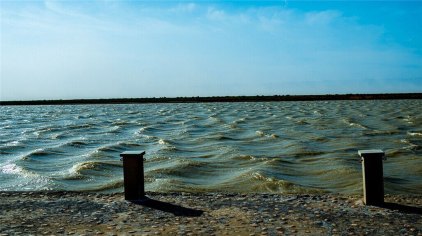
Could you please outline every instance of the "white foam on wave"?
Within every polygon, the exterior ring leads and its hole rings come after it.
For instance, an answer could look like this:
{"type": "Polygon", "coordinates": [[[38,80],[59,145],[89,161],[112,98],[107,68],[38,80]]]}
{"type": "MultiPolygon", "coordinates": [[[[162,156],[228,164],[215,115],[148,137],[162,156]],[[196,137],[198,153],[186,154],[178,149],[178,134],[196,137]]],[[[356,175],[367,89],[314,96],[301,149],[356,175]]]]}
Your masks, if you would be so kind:
{"type": "Polygon", "coordinates": [[[354,126],[364,129],[369,129],[365,126],[357,123],[352,123],[349,125],[354,126]]]}
{"type": "Polygon", "coordinates": [[[419,145],[413,143],[406,139],[401,139],[400,142],[407,144],[409,145],[405,147],[402,148],[408,150],[412,150],[420,147],[419,146],[419,145]]]}
{"type": "Polygon", "coordinates": [[[170,144],[168,142],[163,139],[159,139],[158,143],[162,145],[165,145],[170,144]]]}
{"type": "Polygon", "coordinates": [[[118,131],[121,127],[118,125],[114,125],[116,126],[112,126],[109,131],[110,132],[114,132],[118,131]]]}
{"type": "Polygon", "coordinates": [[[26,170],[23,168],[12,162],[9,162],[4,165],[0,167],[0,172],[4,174],[17,175],[26,178],[41,178],[41,176],[37,174],[30,171],[26,170]]]}
{"type": "Polygon", "coordinates": [[[361,124],[354,122],[351,120],[347,118],[345,118],[341,120],[344,122],[344,123],[350,125],[348,126],[356,127],[364,129],[368,129],[368,128],[361,124]]]}
{"type": "Polygon", "coordinates": [[[321,112],[317,111],[319,110],[315,110],[312,112],[316,115],[322,115],[321,112]]]}
{"type": "Polygon", "coordinates": [[[9,142],[5,144],[5,146],[12,147],[19,146],[20,142],[19,140],[14,140],[16,141],[9,142]]]}
{"type": "Polygon", "coordinates": [[[408,135],[413,136],[422,136],[422,132],[408,132],[408,135]]]}
{"type": "Polygon", "coordinates": [[[92,175],[96,175],[97,172],[97,174],[102,176],[107,175],[107,169],[114,168],[121,168],[121,162],[111,161],[81,161],[83,162],[78,162],[76,163],[66,171],[59,172],[59,178],[63,178],[67,180],[78,180],[86,178],[91,178],[92,175]],[[92,171],[96,173],[90,173],[89,173],[85,171],[92,171]]]}
{"type": "Polygon", "coordinates": [[[146,180],[148,180],[145,186],[146,191],[166,192],[177,189],[175,186],[176,182],[177,183],[181,184],[177,180],[169,178],[160,178],[152,177],[148,178],[147,176],[146,180]]]}
{"type": "Polygon", "coordinates": [[[261,136],[265,136],[265,133],[262,131],[258,131],[260,130],[256,131],[256,133],[257,135],[263,137],[261,136]]]}
{"type": "Polygon", "coordinates": [[[258,130],[257,132],[256,130],[256,134],[260,137],[274,138],[278,138],[279,137],[278,135],[273,133],[274,134],[268,134],[262,131],[258,130]]]}
{"type": "Polygon", "coordinates": [[[69,169],[66,177],[69,178],[81,177],[82,176],[81,171],[89,169],[91,169],[95,168],[95,163],[93,162],[80,162],[75,164],[69,169]]]}
{"type": "Polygon", "coordinates": [[[276,134],[271,134],[270,137],[273,138],[277,138],[280,137],[276,134]]]}
{"type": "Polygon", "coordinates": [[[413,124],[414,123],[412,117],[408,115],[407,117],[403,119],[405,121],[409,124],[413,124]]]}
{"type": "Polygon", "coordinates": [[[48,190],[51,180],[47,177],[42,176],[36,173],[26,170],[22,167],[19,166],[11,161],[9,161],[0,167],[0,174],[16,176],[12,178],[14,179],[13,183],[6,183],[0,187],[0,190],[14,191],[25,190],[37,191],[38,190],[48,190]]]}
{"type": "Polygon", "coordinates": [[[30,156],[35,155],[41,155],[45,153],[45,149],[41,148],[37,148],[39,149],[36,149],[27,153],[27,154],[22,155],[20,158],[22,160],[27,160],[30,156]]]}
{"type": "Polygon", "coordinates": [[[6,174],[18,174],[23,172],[23,169],[15,164],[11,163],[9,164],[7,164],[1,167],[0,168],[1,173],[6,174]]]}

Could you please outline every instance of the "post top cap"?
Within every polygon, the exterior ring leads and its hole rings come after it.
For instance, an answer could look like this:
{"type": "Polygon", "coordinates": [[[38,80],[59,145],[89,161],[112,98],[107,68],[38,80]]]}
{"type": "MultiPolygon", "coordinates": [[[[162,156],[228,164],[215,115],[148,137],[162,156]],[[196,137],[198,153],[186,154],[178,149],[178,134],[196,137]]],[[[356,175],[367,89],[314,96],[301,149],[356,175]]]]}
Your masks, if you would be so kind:
{"type": "Polygon", "coordinates": [[[374,149],[370,150],[358,150],[358,152],[359,156],[363,157],[364,156],[380,156],[378,155],[384,156],[385,154],[385,152],[379,149],[374,149]]]}
{"type": "Polygon", "coordinates": [[[139,155],[143,156],[145,153],[145,151],[126,151],[122,153],[121,152],[120,156],[133,155],[139,155]]]}

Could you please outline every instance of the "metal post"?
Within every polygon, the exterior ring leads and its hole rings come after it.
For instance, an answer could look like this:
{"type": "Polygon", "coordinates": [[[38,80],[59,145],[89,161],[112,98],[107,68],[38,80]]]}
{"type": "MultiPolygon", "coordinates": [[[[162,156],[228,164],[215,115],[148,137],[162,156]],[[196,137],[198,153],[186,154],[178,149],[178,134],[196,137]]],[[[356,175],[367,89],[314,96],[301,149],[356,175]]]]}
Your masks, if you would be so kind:
{"type": "Polygon", "coordinates": [[[363,182],[363,186],[364,198],[363,200],[366,205],[382,205],[384,202],[384,195],[383,172],[383,160],[385,160],[385,153],[381,150],[359,150],[358,153],[361,158],[362,166],[363,182]]]}
{"type": "Polygon", "coordinates": [[[142,199],[145,195],[144,186],[144,178],[143,157],[146,152],[138,151],[127,151],[120,154],[123,160],[124,180],[125,200],[138,200],[142,199]]]}

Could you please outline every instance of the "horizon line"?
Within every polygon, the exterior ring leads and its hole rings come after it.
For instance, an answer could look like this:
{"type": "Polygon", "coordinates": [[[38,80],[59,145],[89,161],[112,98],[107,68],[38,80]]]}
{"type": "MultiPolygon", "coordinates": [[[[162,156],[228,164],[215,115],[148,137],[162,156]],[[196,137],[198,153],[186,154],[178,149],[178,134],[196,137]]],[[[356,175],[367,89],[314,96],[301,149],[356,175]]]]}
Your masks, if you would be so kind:
{"type": "Polygon", "coordinates": [[[119,104],[152,103],[190,103],[213,102],[266,102],[289,101],[306,101],[329,100],[370,100],[405,99],[422,99],[422,92],[420,93],[358,93],[336,94],[330,94],[318,95],[314,94],[302,95],[292,95],[288,94],[284,95],[237,95],[215,96],[201,96],[179,97],[157,97],[107,98],[86,98],[64,99],[51,99],[29,100],[8,100],[4,101],[0,100],[0,106],[9,105],[56,105],[89,104],[119,104]]]}

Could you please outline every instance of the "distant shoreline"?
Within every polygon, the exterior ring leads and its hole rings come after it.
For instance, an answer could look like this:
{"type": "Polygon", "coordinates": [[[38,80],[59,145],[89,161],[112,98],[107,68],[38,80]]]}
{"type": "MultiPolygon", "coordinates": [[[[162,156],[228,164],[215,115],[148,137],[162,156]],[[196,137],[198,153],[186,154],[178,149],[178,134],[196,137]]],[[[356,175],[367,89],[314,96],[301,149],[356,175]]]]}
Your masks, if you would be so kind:
{"type": "Polygon", "coordinates": [[[43,100],[21,101],[0,101],[0,106],[25,105],[72,105],[95,104],[134,104],[157,103],[198,103],[221,102],[267,102],[290,101],[316,101],[339,100],[385,100],[408,99],[422,99],[422,93],[388,93],[384,94],[338,94],[316,95],[283,95],[261,96],[223,96],[201,97],[173,97],[169,98],[165,97],[139,98],[122,98],[100,99],[79,99],[57,100],[43,100]]]}

